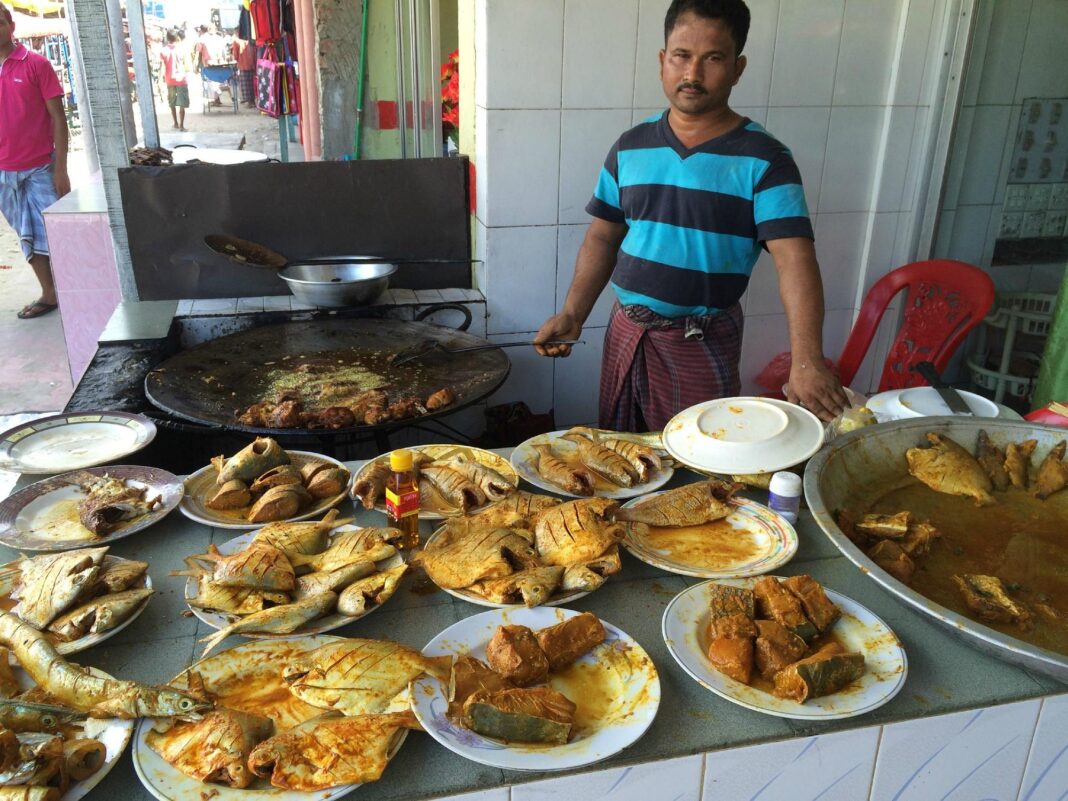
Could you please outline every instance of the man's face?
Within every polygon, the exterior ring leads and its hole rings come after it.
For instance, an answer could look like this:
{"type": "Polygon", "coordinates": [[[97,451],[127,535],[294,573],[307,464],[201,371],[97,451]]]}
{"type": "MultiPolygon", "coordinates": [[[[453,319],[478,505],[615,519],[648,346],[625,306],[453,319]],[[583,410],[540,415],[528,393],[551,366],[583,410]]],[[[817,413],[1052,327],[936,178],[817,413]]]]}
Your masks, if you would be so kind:
{"type": "Polygon", "coordinates": [[[14,23],[9,21],[3,13],[0,13],[0,47],[5,47],[11,44],[13,39],[14,27],[14,23]]]}
{"type": "Polygon", "coordinates": [[[666,43],[666,48],[660,51],[660,76],[666,96],[675,109],[685,114],[700,115],[726,106],[731,90],[741,76],[746,64],[745,56],[736,57],[736,47],[731,33],[721,20],[703,18],[687,12],[679,18],[666,43]]]}

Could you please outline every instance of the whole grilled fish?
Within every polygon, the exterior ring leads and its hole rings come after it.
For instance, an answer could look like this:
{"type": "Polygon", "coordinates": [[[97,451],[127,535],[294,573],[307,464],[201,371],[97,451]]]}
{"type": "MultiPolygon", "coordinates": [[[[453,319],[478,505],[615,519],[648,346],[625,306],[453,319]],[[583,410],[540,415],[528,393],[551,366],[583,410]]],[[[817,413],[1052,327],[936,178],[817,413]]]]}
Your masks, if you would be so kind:
{"type": "Polygon", "coordinates": [[[322,571],[310,573],[297,578],[297,583],[293,595],[296,600],[329,590],[337,590],[372,574],[376,571],[375,564],[371,560],[352,563],[330,571],[322,571]]]}
{"type": "Polygon", "coordinates": [[[89,717],[117,718],[185,716],[205,710],[211,705],[172,688],[95,676],[85,669],[66,661],[42,634],[10,613],[2,612],[0,616],[0,642],[7,646],[36,683],[60,703],[88,713],[89,717]]]}
{"type": "Polygon", "coordinates": [[[102,596],[59,617],[49,625],[48,630],[56,634],[60,640],[69,642],[91,634],[97,634],[111,630],[123,622],[147,599],[153,594],[154,590],[149,588],[140,588],[102,596]]]}
{"type": "Polygon", "coordinates": [[[39,703],[12,698],[13,699],[0,699],[0,726],[14,732],[55,732],[63,727],[78,725],[88,717],[84,712],[66,707],[39,703]]]}
{"type": "Polygon", "coordinates": [[[253,542],[264,542],[281,550],[286,556],[315,554],[323,551],[329,546],[329,533],[342,525],[351,522],[352,518],[338,519],[340,514],[337,509],[330,509],[320,521],[292,522],[281,521],[269,523],[257,531],[253,538],[253,542]]]}
{"type": "Polygon", "coordinates": [[[461,524],[448,526],[423,551],[420,560],[432,581],[443,589],[458,589],[467,587],[480,580],[501,578],[510,575],[517,569],[526,569],[541,566],[538,553],[532,545],[530,532],[519,529],[484,529],[461,524]]]}
{"type": "Polygon", "coordinates": [[[73,603],[86,588],[93,585],[99,575],[101,562],[108,549],[101,547],[38,556],[22,560],[19,564],[20,583],[13,595],[19,602],[12,611],[19,617],[37,628],[44,628],[73,603]]]}
{"type": "Polygon", "coordinates": [[[322,553],[309,556],[294,555],[291,561],[296,568],[308,568],[313,571],[331,571],[356,562],[377,562],[390,557],[396,553],[396,548],[387,541],[401,536],[401,531],[391,528],[361,528],[340,532],[335,536],[329,548],[322,553]]]}
{"type": "Polygon", "coordinates": [[[96,535],[106,535],[117,529],[121,523],[148,514],[161,505],[161,497],[147,498],[148,487],[138,488],[126,485],[123,481],[105,475],[101,477],[92,476],[92,480],[82,484],[82,489],[87,492],[87,496],[78,506],[79,518],[83,526],[96,535]]]}
{"type": "Polygon", "coordinates": [[[548,601],[560,586],[565,570],[562,566],[547,566],[520,570],[502,578],[481,580],[468,588],[492,603],[507,604],[516,604],[521,603],[528,607],[538,606],[548,601]]]}
{"type": "Polygon", "coordinates": [[[442,463],[444,467],[453,470],[477,485],[491,502],[500,501],[516,490],[509,480],[493,469],[476,461],[468,456],[461,453],[442,463]]]}
{"type": "Polygon", "coordinates": [[[385,487],[391,473],[388,460],[379,459],[366,466],[360,473],[352,486],[351,495],[353,500],[359,500],[365,509],[373,509],[378,499],[384,495],[385,487]]]}
{"type": "Polygon", "coordinates": [[[662,466],[661,458],[654,449],[625,439],[611,438],[599,440],[602,446],[622,456],[632,467],[637,474],[637,480],[641,483],[648,481],[651,472],[660,470],[662,466]]]}
{"type": "Polygon", "coordinates": [[[580,434],[570,432],[561,436],[562,439],[572,442],[577,446],[580,458],[585,465],[621,487],[631,487],[638,478],[638,473],[628,460],[616,452],[580,434]]]}
{"type": "Polygon", "coordinates": [[[408,568],[408,564],[402,564],[396,567],[355,581],[342,591],[338,600],[338,611],[342,614],[352,616],[362,616],[372,607],[381,605],[393,595],[401,579],[408,568]]]}
{"type": "Polygon", "coordinates": [[[612,546],[622,539],[624,532],[623,524],[609,522],[608,517],[616,512],[619,504],[609,498],[577,499],[551,508],[539,514],[534,522],[535,545],[543,563],[564,566],[594,560],[600,557],[612,546]]]}
{"type": "Polygon", "coordinates": [[[448,685],[453,657],[427,657],[414,650],[390,641],[354,638],[330,643],[296,658],[283,668],[283,678],[294,695],[307,703],[320,708],[339,711],[346,715],[368,715],[384,711],[395,697],[407,688],[410,681],[426,673],[448,685]]]}
{"type": "Polygon", "coordinates": [[[246,615],[261,611],[269,606],[289,603],[290,597],[284,592],[266,592],[239,587],[222,586],[212,581],[211,576],[203,572],[195,573],[195,566],[189,573],[198,577],[197,593],[194,598],[186,598],[186,602],[192,607],[236,615],[246,615]]]}
{"type": "Polygon", "coordinates": [[[561,503],[560,499],[551,496],[535,494],[524,491],[515,491],[502,500],[487,506],[472,517],[472,521],[483,527],[526,527],[527,521],[539,512],[561,503]]]}
{"type": "Polygon", "coordinates": [[[574,495],[587,496],[593,495],[594,489],[594,478],[587,470],[579,468],[573,468],[553,454],[550,444],[536,444],[532,446],[538,456],[536,466],[536,470],[541,477],[574,495]]]}
{"type": "Polygon", "coordinates": [[[232,623],[228,626],[199,640],[206,643],[202,656],[205,656],[227,637],[236,634],[289,634],[304,624],[327,614],[336,606],[338,596],[335,592],[328,591],[307,597],[293,603],[276,606],[244,617],[232,623]]]}
{"type": "Polygon", "coordinates": [[[229,481],[236,479],[249,483],[275,466],[291,463],[289,455],[274,439],[267,437],[257,437],[253,442],[224,462],[218,472],[216,483],[221,486],[229,481]]]}
{"type": "Polygon", "coordinates": [[[122,559],[102,562],[101,570],[95,583],[91,585],[78,597],[79,602],[99,595],[115,593],[128,589],[146,573],[148,568],[148,562],[122,559]]]}
{"type": "Polygon", "coordinates": [[[486,503],[487,497],[482,488],[457,471],[445,466],[435,464],[422,467],[419,472],[419,484],[428,483],[438,493],[445,502],[465,513],[486,503]]]}
{"type": "Polygon", "coordinates": [[[226,708],[220,708],[209,713],[199,720],[178,722],[165,731],[151,730],[146,734],[145,741],[148,746],[181,772],[199,781],[222,784],[234,788],[246,788],[255,778],[245,763],[255,746],[273,734],[274,724],[270,718],[226,708]]]}
{"type": "Polygon", "coordinates": [[[729,503],[730,499],[741,486],[713,479],[709,479],[660,493],[633,506],[620,509],[615,518],[619,520],[661,527],[695,526],[727,517],[733,510],[729,503]]]}
{"type": "MultiPolygon", "coordinates": [[[[295,575],[293,566],[281,550],[265,542],[252,541],[247,547],[229,556],[222,555],[214,544],[209,545],[208,553],[195,555],[189,559],[213,562],[212,580],[219,585],[266,591],[291,591],[295,585],[295,575]]],[[[174,571],[171,575],[191,575],[191,571],[174,571]]]]}

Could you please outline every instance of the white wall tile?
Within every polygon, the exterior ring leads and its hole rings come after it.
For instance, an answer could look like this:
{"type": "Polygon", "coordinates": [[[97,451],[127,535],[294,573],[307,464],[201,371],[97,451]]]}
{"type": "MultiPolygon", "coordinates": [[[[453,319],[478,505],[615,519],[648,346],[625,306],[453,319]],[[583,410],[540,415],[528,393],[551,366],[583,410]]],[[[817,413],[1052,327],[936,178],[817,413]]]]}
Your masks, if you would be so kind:
{"type": "Polygon", "coordinates": [[[488,235],[488,230],[484,223],[476,217],[473,227],[473,257],[476,261],[473,265],[473,280],[474,288],[480,290],[484,295],[487,288],[486,259],[488,235]]]}
{"type": "Polygon", "coordinates": [[[977,102],[987,104],[997,104],[1012,103],[1015,96],[1032,4],[1031,0],[1017,0],[1011,3],[990,3],[993,11],[982,64],[982,71],[977,102]]]}
{"type": "Polygon", "coordinates": [[[773,64],[776,57],[775,46],[780,10],[780,0],[751,0],[747,3],[751,13],[751,22],[747,42],[743,50],[748,62],[744,73],[732,92],[731,99],[731,106],[767,106],[769,101],[773,64]]]}
{"type": "MultiPolygon", "coordinates": [[[[539,356],[532,347],[515,347],[506,350],[511,363],[511,370],[507,379],[500,389],[488,398],[487,405],[492,406],[505,403],[521,401],[525,402],[533,413],[540,414],[547,413],[553,406],[553,358],[539,356]]],[[[519,341],[525,339],[531,340],[537,331],[531,331],[500,335],[490,334],[487,338],[493,343],[519,341]]]]}
{"type": "Polygon", "coordinates": [[[937,220],[930,258],[934,259],[941,258],[954,258],[949,255],[952,251],[953,230],[956,214],[955,209],[941,211],[937,220]]]}
{"type": "Polygon", "coordinates": [[[704,797],[708,799],[759,799],[763,801],[798,801],[818,798],[822,801],[856,801],[867,797],[880,729],[876,727],[772,743],[753,747],[727,750],[707,754],[704,781],[704,797]]]}
{"type": "Polygon", "coordinates": [[[769,107],[766,127],[768,131],[787,146],[791,151],[800,171],[810,213],[814,214],[818,211],[820,189],[827,143],[831,108],[824,106],[806,107],[769,107]]]}
{"type": "Polygon", "coordinates": [[[962,107],[959,112],[953,138],[948,155],[949,159],[942,201],[942,207],[948,209],[956,208],[959,203],[960,189],[962,185],[967,161],[966,156],[974,126],[975,107],[962,107]]]}
{"type": "Polygon", "coordinates": [[[983,77],[983,70],[982,66],[988,45],[995,3],[978,2],[975,9],[974,22],[968,56],[964,68],[963,83],[960,102],[962,106],[977,106],[980,85],[983,77]]]}
{"type": "Polygon", "coordinates": [[[826,310],[854,308],[856,289],[862,270],[862,260],[868,213],[863,211],[854,213],[818,214],[815,220],[815,234],[816,250],[823,281],[826,310]]]}
{"type": "MultiPolygon", "coordinates": [[[[573,277],[576,258],[588,227],[587,225],[561,225],[558,229],[557,272],[556,283],[556,313],[561,312],[573,277]]],[[[602,327],[607,325],[609,315],[616,299],[615,292],[607,285],[599,297],[584,325],[591,327],[602,327]]]]}
{"type": "MultiPolygon", "coordinates": [[[[635,71],[638,13],[638,0],[567,0],[564,11],[563,74],[562,108],[629,108],[633,97],[633,78],[635,71]]],[[[527,65],[526,80],[530,80],[531,65],[527,65]]]]}
{"type": "Polygon", "coordinates": [[[852,327],[855,311],[851,309],[829,310],[825,314],[823,329],[823,353],[828,358],[837,361],[841,354],[852,327]]]}
{"type": "Polygon", "coordinates": [[[896,257],[895,252],[899,221],[903,214],[882,212],[875,214],[871,226],[870,239],[867,246],[867,253],[859,283],[857,297],[858,303],[854,305],[859,308],[867,293],[876,282],[891,270],[901,266],[896,257]]]}
{"type": "Polygon", "coordinates": [[[900,204],[900,210],[909,211],[919,207],[920,199],[917,194],[924,190],[921,179],[926,179],[928,175],[927,161],[925,154],[927,139],[927,131],[930,119],[930,109],[926,107],[915,107],[914,121],[900,204]]]}
{"type": "Polygon", "coordinates": [[[787,323],[785,313],[762,315],[747,315],[745,319],[740,365],[741,393],[745,395],[756,394],[767,391],[757,386],[754,379],[773,357],[790,349],[787,323]]]}
{"type": "Polygon", "coordinates": [[[564,33],[564,0],[541,0],[535,3],[519,3],[508,0],[482,0],[477,4],[485,6],[485,38],[479,37],[480,48],[475,51],[482,56],[476,68],[476,103],[492,109],[554,109],[560,107],[561,93],[562,46],[564,33]],[[482,96],[477,94],[482,79],[485,83],[482,96]]]}
{"type": "Polygon", "coordinates": [[[1017,103],[1028,97],[1068,97],[1068,70],[1064,69],[1064,49],[1066,34],[1068,30],[1068,4],[1060,0],[1034,0],[1023,50],[1015,96],[1017,103]]]}
{"type": "Polygon", "coordinates": [[[959,206],[954,216],[951,239],[948,250],[942,257],[955,259],[978,266],[982,265],[984,251],[990,227],[991,213],[993,209],[992,205],[959,206]]]}
{"type": "Polygon", "coordinates": [[[746,315],[757,315],[778,314],[784,312],[779,292],[778,273],[770,254],[762,250],[753,270],[746,294],[744,307],[746,315]]]}
{"type": "Polygon", "coordinates": [[[1065,268],[1063,264],[1037,264],[1032,267],[1028,287],[1029,292],[1056,294],[1062,284],[1065,268]]]}
{"type": "Polygon", "coordinates": [[[806,0],[806,2],[786,2],[781,5],[774,54],[769,106],[812,105],[822,106],[831,105],[835,70],[844,11],[844,0],[806,0]]]}
{"type": "Polygon", "coordinates": [[[765,127],[767,126],[768,110],[767,106],[735,106],[732,102],[732,107],[734,111],[765,127]]]}
{"type": "Polygon", "coordinates": [[[697,801],[700,797],[700,784],[702,757],[698,755],[684,758],[601,771],[520,785],[512,787],[512,801],[544,801],[548,799],[579,799],[586,801],[647,801],[660,798],[664,801],[697,801]]]}
{"type": "Polygon", "coordinates": [[[833,94],[833,105],[886,105],[892,62],[896,49],[902,3],[897,2],[862,0],[846,0],[833,94]]]}
{"type": "Polygon", "coordinates": [[[1039,700],[911,721],[885,726],[878,753],[870,801],[928,801],[933,798],[948,801],[974,801],[978,799],[1012,799],[1017,797],[1038,714],[1039,700]]]}
{"type": "Polygon", "coordinates": [[[640,0],[639,4],[632,106],[637,107],[650,107],[663,106],[665,98],[659,76],[659,64],[658,53],[664,46],[663,20],[671,0],[640,0]]]}
{"type": "Polygon", "coordinates": [[[580,339],[586,344],[574,346],[570,357],[553,359],[554,371],[554,398],[555,422],[559,428],[582,424],[597,424],[598,415],[599,385],[605,328],[584,327],[580,339]]]}
{"type": "Polygon", "coordinates": [[[972,120],[972,125],[958,199],[958,205],[993,204],[1003,159],[1010,117],[1016,113],[1015,106],[977,106],[972,120]]]}
{"type": "Polygon", "coordinates": [[[557,235],[555,226],[538,227],[490,228],[487,232],[486,267],[487,327],[489,333],[496,334],[538,330],[545,319],[553,314],[555,306],[557,235]]]}
{"type": "Polygon", "coordinates": [[[633,108],[631,114],[631,125],[632,127],[648,119],[656,114],[661,114],[667,108],[666,103],[663,106],[655,107],[633,108]]]}
{"type": "Polygon", "coordinates": [[[604,161],[612,145],[621,134],[631,127],[631,109],[624,108],[603,110],[565,110],[561,112],[560,164],[559,193],[559,224],[588,222],[590,218],[584,209],[592,195],[604,161]]]}
{"type": "Polygon", "coordinates": [[[907,4],[907,16],[897,64],[898,74],[892,101],[894,105],[915,105],[919,103],[921,84],[928,53],[928,45],[933,29],[933,15],[935,0],[911,0],[907,4]]]}
{"type": "Polygon", "coordinates": [[[875,211],[896,211],[901,208],[914,134],[916,111],[915,107],[906,107],[889,108],[890,119],[888,123],[889,127],[882,161],[878,178],[879,186],[876,198],[875,211]]]}
{"type": "Polygon", "coordinates": [[[534,225],[555,224],[557,220],[559,193],[559,165],[560,111],[502,110],[488,110],[483,133],[486,139],[487,163],[478,170],[478,182],[485,187],[485,205],[481,218],[489,226],[534,225]]]}
{"type": "Polygon", "coordinates": [[[488,110],[481,106],[475,106],[475,151],[473,159],[475,182],[475,219],[484,223],[488,208],[487,182],[484,174],[488,169],[488,143],[490,136],[488,129],[488,110]]]}
{"type": "Polygon", "coordinates": [[[831,112],[826,152],[820,192],[819,207],[821,212],[859,211],[870,207],[873,181],[876,167],[876,150],[885,109],[881,107],[855,107],[834,107],[831,112]]]}
{"type": "Polygon", "coordinates": [[[1063,792],[1068,786],[1068,695],[1061,695],[1043,700],[1019,796],[1020,801],[1059,801],[1064,798],[1063,792]]]}

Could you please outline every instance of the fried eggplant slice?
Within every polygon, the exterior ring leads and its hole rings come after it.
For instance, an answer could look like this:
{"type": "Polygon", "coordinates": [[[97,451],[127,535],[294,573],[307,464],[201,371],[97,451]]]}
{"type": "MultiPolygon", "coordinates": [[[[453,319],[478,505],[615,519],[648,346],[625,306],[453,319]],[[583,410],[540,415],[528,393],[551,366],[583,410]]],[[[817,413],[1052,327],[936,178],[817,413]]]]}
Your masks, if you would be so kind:
{"type": "Polygon", "coordinates": [[[546,687],[497,690],[493,692],[479,691],[469,697],[463,707],[464,724],[471,730],[488,737],[511,742],[532,742],[562,744],[566,743],[573,727],[576,705],[561,693],[546,687]]]}
{"type": "Polygon", "coordinates": [[[779,671],[775,676],[774,695],[801,703],[811,698],[828,695],[844,688],[861,677],[864,673],[865,663],[863,654],[858,652],[846,653],[835,643],[823,647],[814,654],[779,671]]]}

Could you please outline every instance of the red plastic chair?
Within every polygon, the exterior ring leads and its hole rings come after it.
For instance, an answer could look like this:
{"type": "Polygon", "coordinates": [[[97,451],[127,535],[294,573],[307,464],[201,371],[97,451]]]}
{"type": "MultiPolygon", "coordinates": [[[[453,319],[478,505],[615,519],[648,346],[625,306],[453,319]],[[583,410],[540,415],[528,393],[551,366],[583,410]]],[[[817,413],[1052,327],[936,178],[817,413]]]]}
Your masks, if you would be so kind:
{"type": "Polygon", "coordinates": [[[841,383],[847,387],[855,376],[875,334],[885,310],[898,292],[906,288],[904,319],[887,357],[878,387],[879,391],[926,385],[925,380],[911,369],[918,361],[932,361],[939,374],[945,370],[953,354],[969,333],[988,313],[995,299],[994,283],[983,270],[960,261],[940,259],[912,263],[893,270],[878,281],[868,293],[838,362],[841,383]]]}

